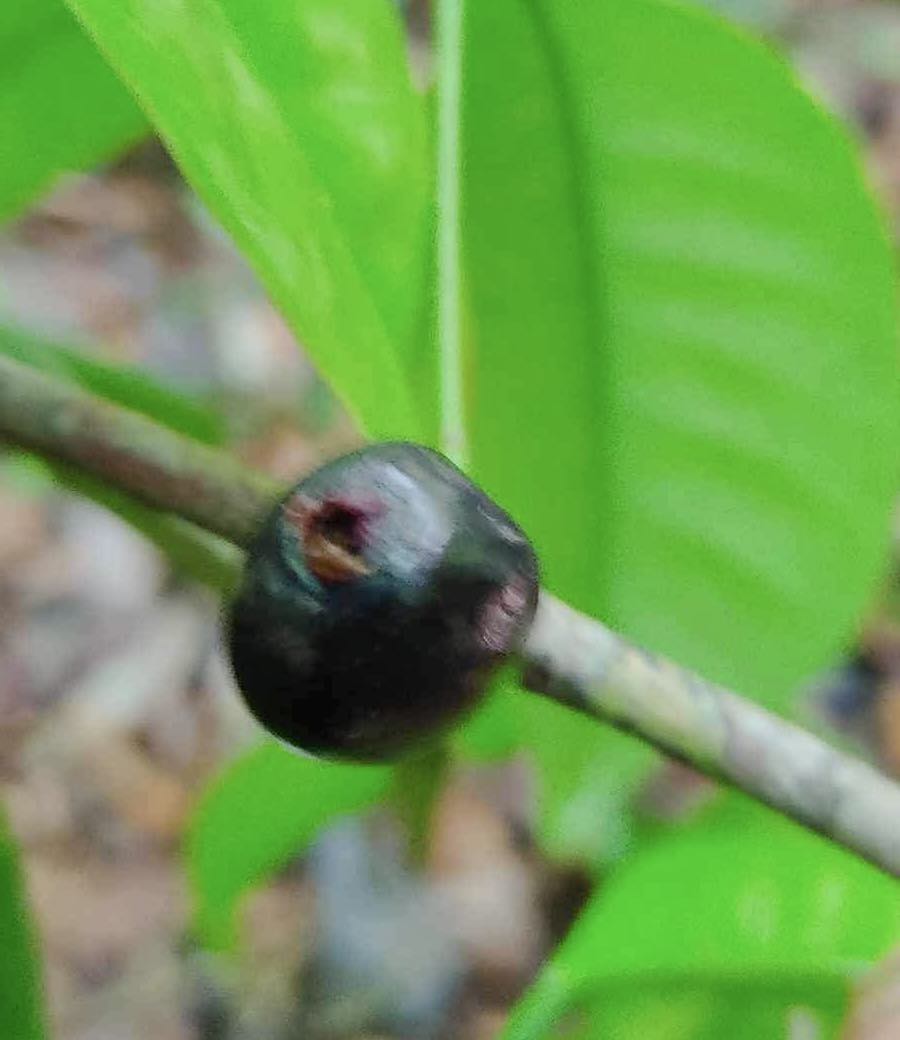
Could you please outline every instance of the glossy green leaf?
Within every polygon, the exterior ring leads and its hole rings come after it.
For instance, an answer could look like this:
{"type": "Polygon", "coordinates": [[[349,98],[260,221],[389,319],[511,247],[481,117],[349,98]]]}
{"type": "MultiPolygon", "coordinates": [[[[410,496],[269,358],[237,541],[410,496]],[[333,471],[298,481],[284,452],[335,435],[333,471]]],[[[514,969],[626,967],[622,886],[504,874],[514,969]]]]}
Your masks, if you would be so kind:
{"type": "Polygon", "coordinates": [[[850,142],[769,49],[705,12],[660,0],[498,0],[467,5],[463,131],[463,220],[466,284],[470,304],[468,380],[475,473],[534,536],[549,587],[649,647],[776,706],[801,678],[824,665],[850,635],[886,552],[900,418],[893,271],[885,234],[850,142]]]}
{"type": "Polygon", "coordinates": [[[146,133],[146,122],[139,109],[60,0],[29,0],[5,3],[0,8],[0,134],[0,221],[8,219],[46,189],[63,173],[83,170],[113,157],[146,133]]]}
{"type": "Polygon", "coordinates": [[[389,0],[268,0],[202,0],[192,5],[161,3],[154,0],[67,0],[139,99],[193,187],[237,242],[320,367],[374,435],[415,436],[424,426],[410,394],[405,360],[421,291],[428,171],[423,107],[410,82],[399,16],[389,0]]]}
{"type": "MultiPolygon", "coordinates": [[[[595,896],[512,1021],[508,1035],[519,1040],[532,1036],[572,1004],[596,1001],[611,1016],[622,1014],[644,988],[680,989],[687,1002],[685,1014],[698,1014],[710,1029],[736,987],[747,986],[757,993],[767,991],[770,1005],[784,1016],[793,1005],[808,1005],[830,1023],[846,997],[852,976],[889,950],[900,938],[900,905],[895,882],[842,849],[735,795],[718,812],[719,819],[685,828],[633,859],[595,896]]],[[[659,1037],[695,1036],[675,1030],[659,1037]]],[[[711,1035],[697,1027],[697,1038],[711,1035]]],[[[623,1040],[639,1034],[623,1031],[623,1040]]]]}
{"type": "Polygon", "coordinates": [[[18,856],[13,837],[8,831],[2,812],[0,812],[0,951],[0,1034],[18,1040],[44,1040],[45,1032],[41,974],[33,929],[31,924],[18,856]]]}
{"type": "Polygon", "coordinates": [[[340,816],[358,812],[375,803],[387,789],[392,773],[390,768],[329,763],[301,756],[273,743],[265,743],[234,762],[204,794],[190,828],[187,849],[187,866],[194,902],[194,926],[204,943],[214,948],[226,948],[234,941],[236,913],[242,896],[316,839],[320,830],[340,816]]]}

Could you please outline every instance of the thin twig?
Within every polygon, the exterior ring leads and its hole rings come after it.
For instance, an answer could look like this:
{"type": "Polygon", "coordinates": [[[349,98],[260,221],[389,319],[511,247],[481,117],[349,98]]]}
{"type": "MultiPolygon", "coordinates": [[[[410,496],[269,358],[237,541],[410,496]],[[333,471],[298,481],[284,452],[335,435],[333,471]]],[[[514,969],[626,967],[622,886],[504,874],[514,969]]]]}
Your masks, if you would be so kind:
{"type": "Polygon", "coordinates": [[[281,493],[280,487],[262,475],[244,467],[229,456],[183,436],[135,412],[111,404],[73,385],[45,374],[25,364],[0,356],[0,437],[57,461],[73,465],[128,493],[145,504],[178,515],[245,548],[262,518],[281,493]]]}
{"type": "Polygon", "coordinates": [[[712,777],[726,781],[795,820],[841,844],[895,877],[900,877],[900,786],[863,762],[833,748],[815,736],[749,701],[661,658],[633,646],[600,623],[573,610],[544,591],[524,650],[523,686],[636,735],[712,777]]]}
{"type": "MultiPolygon", "coordinates": [[[[544,592],[523,654],[524,686],[586,714],[629,731],[713,777],[723,780],[863,857],[895,877],[900,877],[900,786],[867,765],[836,750],[813,735],[763,710],[757,705],[631,645],[598,622],[580,614],[544,592]]],[[[244,548],[282,490],[274,483],[219,452],[200,445],[133,412],[113,405],[16,362],[0,357],[0,438],[76,466],[158,509],[176,514],[244,548]]]]}

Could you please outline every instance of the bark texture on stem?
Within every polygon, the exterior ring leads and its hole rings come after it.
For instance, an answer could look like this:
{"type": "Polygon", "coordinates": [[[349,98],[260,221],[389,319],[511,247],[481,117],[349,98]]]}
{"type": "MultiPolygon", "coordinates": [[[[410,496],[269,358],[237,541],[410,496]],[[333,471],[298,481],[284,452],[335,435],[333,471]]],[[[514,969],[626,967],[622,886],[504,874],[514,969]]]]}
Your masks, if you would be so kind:
{"type": "MultiPolygon", "coordinates": [[[[544,592],[523,654],[525,686],[586,714],[630,732],[713,777],[725,781],[853,851],[894,876],[900,877],[900,786],[867,765],[830,747],[817,737],[763,710],[757,705],[635,647],[594,620],[582,615],[544,592]]],[[[10,359],[0,357],[0,438],[78,468],[156,508],[180,516],[245,548],[283,489],[269,479],[246,468],[228,456],[190,440],[134,412],[116,406],[10,359]]]]}
{"type": "Polygon", "coordinates": [[[544,592],[524,652],[523,684],[529,689],[638,736],[713,777],[728,782],[793,819],[847,847],[893,876],[900,877],[900,786],[866,764],[835,749],[812,734],[764,710],[760,706],[634,646],[603,626],[544,592]]]}
{"type": "Polygon", "coordinates": [[[29,366],[0,356],[0,438],[83,470],[134,496],[145,504],[180,516],[245,548],[264,515],[281,493],[279,486],[262,475],[243,467],[229,456],[183,436],[135,412],[113,405],[75,386],[49,376],[29,366]]]}

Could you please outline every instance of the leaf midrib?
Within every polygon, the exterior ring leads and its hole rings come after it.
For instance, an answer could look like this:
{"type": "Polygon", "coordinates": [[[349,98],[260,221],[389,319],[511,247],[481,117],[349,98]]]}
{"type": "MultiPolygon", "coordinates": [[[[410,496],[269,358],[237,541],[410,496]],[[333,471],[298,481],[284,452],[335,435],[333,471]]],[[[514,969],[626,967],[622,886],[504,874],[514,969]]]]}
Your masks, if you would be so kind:
{"type": "MultiPolygon", "coordinates": [[[[596,243],[602,238],[589,202],[588,181],[600,181],[599,173],[590,161],[573,98],[573,89],[566,73],[565,62],[541,0],[521,0],[542,54],[567,148],[565,170],[567,189],[575,219],[574,236],[578,246],[577,264],[580,274],[584,329],[582,347],[584,370],[589,375],[585,382],[585,406],[588,411],[587,427],[596,432],[598,416],[606,427],[615,413],[612,404],[612,359],[601,347],[603,343],[603,306],[598,290],[601,280],[596,243]]],[[[607,519],[604,525],[598,507],[590,519],[598,542],[602,533],[603,551],[595,554],[592,561],[592,579],[597,592],[592,605],[611,624],[611,562],[615,557],[615,525],[610,519],[613,502],[614,466],[612,448],[614,440],[607,429],[606,437],[590,437],[590,457],[584,463],[594,491],[590,501],[602,505],[607,519]]]]}

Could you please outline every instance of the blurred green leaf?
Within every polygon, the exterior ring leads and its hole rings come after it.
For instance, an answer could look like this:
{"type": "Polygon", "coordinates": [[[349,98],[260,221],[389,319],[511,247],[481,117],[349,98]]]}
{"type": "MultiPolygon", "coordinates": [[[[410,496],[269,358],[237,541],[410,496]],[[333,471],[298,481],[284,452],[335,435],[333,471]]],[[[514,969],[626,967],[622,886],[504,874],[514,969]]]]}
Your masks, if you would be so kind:
{"type": "Polygon", "coordinates": [[[139,109],[60,0],[29,0],[2,4],[0,11],[0,127],[0,220],[6,220],[47,189],[63,173],[85,169],[113,157],[147,133],[146,122],[139,109]]]}
{"type": "Polygon", "coordinates": [[[147,373],[139,369],[107,364],[75,349],[54,343],[14,327],[3,325],[0,329],[0,353],[46,373],[76,384],[100,397],[148,416],[181,433],[208,444],[221,444],[225,438],[225,425],[222,417],[212,409],[185,395],[160,383],[147,373]]]}
{"type": "Polygon", "coordinates": [[[654,749],[604,726],[587,724],[583,717],[549,700],[521,693],[510,679],[502,683],[485,704],[456,734],[456,747],[465,759],[494,760],[522,750],[538,771],[538,833],[542,849],[557,861],[578,862],[596,868],[607,867],[630,852],[633,839],[632,799],[635,788],[659,759],[654,749]]]}
{"type": "MultiPolygon", "coordinates": [[[[185,435],[208,444],[221,444],[225,438],[225,425],[221,416],[201,403],[161,384],[141,370],[106,364],[73,349],[53,343],[9,326],[0,326],[0,353],[64,380],[75,383],[104,399],[142,413],[185,435]]],[[[147,507],[119,490],[73,468],[57,463],[43,462],[43,472],[62,486],[90,498],[116,513],[154,542],[181,571],[219,591],[228,591],[234,586],[240,557],[236,550],[223,541],[178,518],[147,507]]]]}
{"type": "Polygon", "coordinates": [[[0,1030],[3,1036],[20,1040],[43,1040],[45,1033],[41,973],[34,934],[31,924],[17,852],[13,838],[7,828],[4,816],[0,809],[0,950],[0,1030]]]}
{"type": "Polygon", "coordinates": [[[655,0],[598,0],[594,3],[499,0],[467,5],[464,77],[464,257],[470,314],[468,376],[474,473],[533,535],[549,588],[643,644],[772,705],[781,705],[796,683],[831,659],[851,632],[886,552],[900,418],[893,269],[884,231],[849,141],[767,48],[706,12],[655,0]]]}
{"type": "Polygon", "coordinates": [[[314,840],[320,830],[338,817],[361,811],[376,802],[386,791],[392,775],[390,768],[344,765],[302,757],[275,743],[265,743],[232,763],[203,796],[190,827],[187,849],[187,867],[195,905],[194,923],[199,936],[209,947],[221,949],[231,946],[235,935],[234,919],[241,897],[314,840]]]}
{"type": "Polygon", "coordinates": [[[425,428],[407,382],[409,348],[424,275],[428,166],[423,104],[411,85],[399,15],[388,0],[272,0],[262,6],[253,0],[202,0],[192,5],[160,4],[155,0],[67,0],[148,112],[191,184],[242,249],[315,360],[374,436],[417,436],[425,428]]]}
{"type": "Polygon", "coordinates": [[[159,548],[178,572],[220,593],[227,594],[236,590],[244,555],[237,548],[224,540],[175,515],[164,513],[147,506],[118,489],[69,466],[44,461],[44,468],[49,477],[62,487],[88,498],[119,516],[159,548]]]}
{"type": "Polygon", "coordinates": [[[835,970],[848,972],[879,957],[900,937],[900,902],[895,882],[845,850],[736,795],[731,795],[712,822],[705,820],[669,837],[628,864],[594,899],[556,960],[573,979],[589,980],[648,972],[676,974],[714,972],[805,974],[835,970]]]}
{"type": "MultiPolygon", "coordinates": [[[[540,1035],[538,1025],[558,1016],[565,1006],[595,1000],[613,1020],[627,1020],[627,1011],[646,989],[652,1000],[672,990],[682,991],[689,1021],[695,1012],[710,1031],[741,985],[760,992],[761,1006],[785,1016],[793,1005],[808,1006],[832,1023],[853,975],[889,950],[900,936],[900,907],[895,882],[844,850],[733,794],[713,817],[683,829],[637,856],[597,893],[514,1018],[507,1035],[517,1040],[540,1035]]],[[[665,1031],[663,1023],[647,1036],[704,1038],[712,1032],[665,1031]]],[[[771,1035],[755,1018],[759,1036],[771,1035]]],[[[622,1030],[623,1040],[640,1034],[622,1030]]],[[[719,1035],[734,1035],[725,1027],[719,1035]]]]}
{"type": "Polygon", "coordinates": [[[538,767],[539,799],[538,834],[543,851],[560,861],[580,862],[596,869],[606,868],[630,853],[635,839],[633,809],[635,789],[658,761],[658,754],[649,746],[609,727],[585,724],[585,718],[546,699],[522,695],[516,710],[521,744],[538,767]]]}
{"type": "Polygon", "coordinates": [[[603,1038],[608,1040],[767,1040],[771,1038],[812,1037],[816,1040],[837,1040],[846,1007],[848,988],[846,980],[825,976],[784,981],[774,974],[766,978],[728,978],[701,984],[690,977],[671,980],[651,979],[604,986],[586,1011],[583,1031],[565,1034],[569,1040],[603,1038]]]}
{"type": "Polygon", "coordinates": [[[554,993],[547,974],[513,1011],[502,1040],[546,1040],[555,1035],[572,1040],[761,1040],[809,1035],[817,1040],[836,1040],[846,1008],[848,988],[847,979],[825,973],[784,980],[775,973],[768,976],[697,978],[689,974],[677,977],[643,976],[637,979],[607,980],[585,999],[580,1009],[566,1015],[570,995],[559,986],[554,993]]]}

